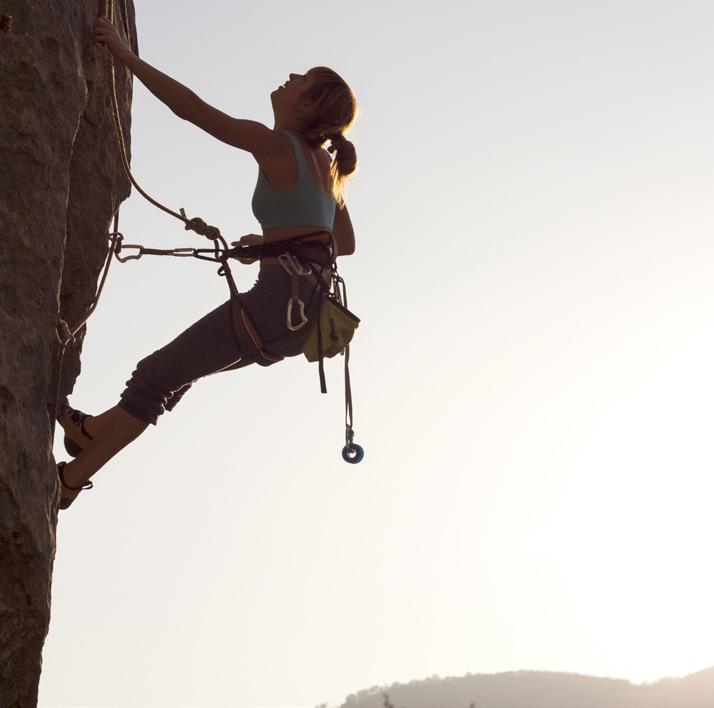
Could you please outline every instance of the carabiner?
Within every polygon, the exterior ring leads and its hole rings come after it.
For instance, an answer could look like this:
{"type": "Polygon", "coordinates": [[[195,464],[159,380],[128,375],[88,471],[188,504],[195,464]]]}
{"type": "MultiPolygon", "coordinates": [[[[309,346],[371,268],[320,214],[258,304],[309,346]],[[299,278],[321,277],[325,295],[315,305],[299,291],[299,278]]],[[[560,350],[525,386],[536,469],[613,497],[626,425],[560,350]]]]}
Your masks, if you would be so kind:
{"type": "Polygon", "coordinates": [[[286,272],[291,275],[304,276],[311,274],[311,267],[304,268],[302,263],[297,259],[288,253],[282,253],[277,256],[277,260],[286,272]]]}
{"type": "Polygon", "coordinates": [[[305,306],[303,301],[298,298],[292,298],[288,301],[287,312],[287,326],[290,331],[298,331],[308,323],[308,319],[306,318],[304,310],[305,306]],[[297,326],[292,326],[292,308],[296,300],[299,307],[299,313],[301,320],[297,326]]]}
{"type": "Polygon", "coordinates": [[[122,263],[133,259],[140,259],[144,252],[144,248],[142,245],[132,244],[128,244],[118,243],[116,248],[114,252],[115,257],[122,263]],[[119,255],[121,251],[126,249],[137,249],[137,254],[123,257],[119,255]]]}

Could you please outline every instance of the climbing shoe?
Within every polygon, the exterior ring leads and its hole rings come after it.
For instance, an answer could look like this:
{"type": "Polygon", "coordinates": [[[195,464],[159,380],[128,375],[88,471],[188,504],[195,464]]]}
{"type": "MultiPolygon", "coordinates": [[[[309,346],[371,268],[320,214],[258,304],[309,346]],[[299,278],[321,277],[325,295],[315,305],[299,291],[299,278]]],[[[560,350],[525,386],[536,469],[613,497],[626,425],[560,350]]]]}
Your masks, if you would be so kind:
{"type": "Polygon", "coordinates": [[[65,481],[64,476],[64,468],[66,464],[64,461],[57,464],[58,475],[61,485],[61,497],[59,505],[59,510],[65,510],[71,505],[78,495],[80,491],[85,490],[93,489],[93,483],[89,481],[78,487],[69,486],[65,481]],[[76,495],[72,493],[76,491],[76,495]]]}
{"type": "Polygon", "coordinates": [[[71,407],[66,401],[61,408],[61,417],[65,415],[70,419],[72,427],[66,426],[60,421],[65,431],[64,440],[64,446],[67,453],[73,457],[77,457],[86,446],[87,443],[93,439],[86,429],[85,422],[93,416],[91,416],[71,407]]]}

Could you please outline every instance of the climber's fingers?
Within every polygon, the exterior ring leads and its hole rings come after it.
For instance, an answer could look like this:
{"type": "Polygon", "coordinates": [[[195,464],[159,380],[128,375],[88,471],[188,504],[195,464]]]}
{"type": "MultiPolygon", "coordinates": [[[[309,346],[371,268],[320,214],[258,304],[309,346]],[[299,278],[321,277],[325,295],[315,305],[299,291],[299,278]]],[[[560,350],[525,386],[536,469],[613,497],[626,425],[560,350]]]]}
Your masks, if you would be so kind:
{"type": "MultiPolygon", "coordinates": [[[[256,234],[248,234],[243,236],[237,241],[232,242],[233,246],[237,247],[257,245],[263,242],[263,236],[256,234]]],[[[253,258],[248,257],[242,258],[238,257],[238,261],[244,264],[250,264],[259,259],[253,258]]]]}
{"type": "Polygon", "coordinates": [[[95,22],[94,35],[97,42],[105,45],[113,55],[117,56],[127,51],[127,46],[112,23],[106,18],[100,18],[95,22]]]}
{"type": "Polygon", "coordinates": [[[263,239],[263,235],[253,234],[246,234],[237,241],[233,241],[232,244],[234,246],[245,246],[256,245],[262,243],[263,239]]]}

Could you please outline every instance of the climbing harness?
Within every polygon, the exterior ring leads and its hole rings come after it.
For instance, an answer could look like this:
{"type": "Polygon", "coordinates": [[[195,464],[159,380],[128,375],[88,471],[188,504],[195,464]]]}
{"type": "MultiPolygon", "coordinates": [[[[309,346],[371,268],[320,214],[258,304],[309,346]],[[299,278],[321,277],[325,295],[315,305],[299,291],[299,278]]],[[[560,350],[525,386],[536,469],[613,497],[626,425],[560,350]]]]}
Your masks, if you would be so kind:
{"type": "MultiPolygon", "coordinates": [[[[285,358],[270,352],[242,302],[229,265],[231,258],[257,258],[274,256],[291,278],[291,296],[287,305],[286,324],[289,332],[296,332],[309,324],[305,311],[319,289],[317,314],[305,344],[304,353],[308,361],[319,361],[320,392],[327,393],[323,359],[341,353],[345,356],[345,443],[341,454],[345,461],[356,464],[364,458],[364,449],[354,441],[352,396],[349,374],[349,344],[360,319],[347,310],[346,285],[337,272],[335,236],[323,230],[261,245],[229,247],[218,228],[207,224],[200,218],[187,218],[184,208],[176,213],[148,195],[136,181],[131,172],[122,126],[117,94],[115,64],[112,55],[111,62],[112,111],[123,169],[133,185],[141,195],[156,207],[182,221],[186,230],[192,230],[212,241],[212,248],[185,247],[170,249],[148,248],[140,244],[123,244],[124,236],[119,231],[119,210],[116,211],[110,242],[97,293],[84,319],[72,329],[61,319],[58,328],[62,357],[67,346],[72,343],[95,310],[103,289],[113,255],[121,263],[139,259],[145,255],[188,257],[219,263],[218,274],[226,278],[230,293],[230,313],[233,332],[244,358],[267,367],[285,358]],[[317,277],[310,301],[307,305],[299,298],[299,278],[309,276],[317,277]],[[330,243],[307,239],[326,234],[330,235],[330,243]],[[327,268],[330,281],[329,287],[325,282],[323,274],[327,268]],[[315,269],[311,263],[320,265],[320,270],[315,269]]],[[[123,31],[130,38],[126,0],[123,0],[123,31]]],[[[114,0],[109,0],[108,17],[114,25],[114,0]]]]}
{"type": "Polygon", "coordinates": [[[121,262],[140,259],[145,255],[183,257],[190,257],[220,263],[218,274],[226,277],[230,292],[230,311],[234,334],[243,355],[261,366],[269,366],[285,358],[269,351],[241,301],[228,261],[232,258],[254,258],[277,256],[279,262],[292,278],[292,293],[287,307],[286,324],[290,331],[296,331],[309,324],[304,311],[311,305],[311,299],[306,305],[299,297],[299,277],[317,275],[312,297],[319,290],[319,303],[316,317],[303,349],[306,360],[313,362],[318,361],[321,392],[327,393],[323,359],[342,353],[345,358],[345,445],[341,453],[346,462],[359,463],[364,457],[363,448],[354,442],[352,393],[349,371],[349,344],[360,320],[347,309],[347,297],[345,282],[337,273],[333,244],[304,240],[327,232],[317,231],[281,241],[260,245],[228,248],[221,235],[215,240],[222,243],[223,247],[161,249],[149,248],[139,244],[123,244],[123,234],[111,234],[115,258],[121,262]],[[326,257],[319,272],[306,265],[310,259],[319,264],[322,260],[317,253],[310,255],[310,251],[315,248],[322,250],[326,257]],[[327,286],[323,279],[323,271],[330,265],[331,286],[327,286]],[[294,324],[295,312],[299,313],[300,321],[294,324]]]}

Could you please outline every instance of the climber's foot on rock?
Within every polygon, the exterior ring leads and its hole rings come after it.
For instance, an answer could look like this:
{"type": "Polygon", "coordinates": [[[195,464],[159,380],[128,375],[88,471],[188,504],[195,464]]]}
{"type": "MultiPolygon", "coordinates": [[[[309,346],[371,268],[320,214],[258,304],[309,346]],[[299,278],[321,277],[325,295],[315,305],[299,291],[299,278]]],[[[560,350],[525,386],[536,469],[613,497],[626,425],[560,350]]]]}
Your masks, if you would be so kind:
{"type": "Polygon", "coordinates": [[[67,480],[65,478],[65,468],[67,463],[61,462],[57,464],[57,471],[61,489],[61,496],[59,506],[59,510],[65,510],[70,506],[82,490],[93,488],[93,482],[88,482],[84,484],[68,486],[67,480]]]}
{"type": "Polygon", "coordinates": [[[86,447],[96,433],[96,427],[92,416],[72,408],[69,404],[65,403],[58,418],[58,420],[64,431],[64,446],[69,455],[76,457],[86,447]]]}

